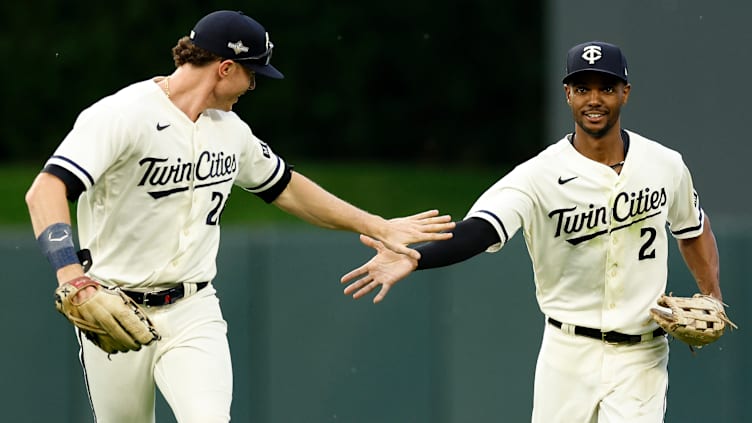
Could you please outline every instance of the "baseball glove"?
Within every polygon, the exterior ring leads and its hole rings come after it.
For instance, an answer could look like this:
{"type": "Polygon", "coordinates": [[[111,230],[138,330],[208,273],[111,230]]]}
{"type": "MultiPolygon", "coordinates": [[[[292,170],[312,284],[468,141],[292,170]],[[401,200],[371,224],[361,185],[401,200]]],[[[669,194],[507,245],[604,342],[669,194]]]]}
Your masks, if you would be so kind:
{"type": "Polygon", "coordinates": [[[728,317],[725,312],[723,302],[709,295],[695,294],[690,298],[686,297],[678,297],[663,294],[656,303],[660,306],[669,308],[671,312],[655,308],[650,310],[651,317],[671,336],[686,343],[691,347],[700,348],[717,340],[722,336],[727,325],[734,329],[738,328],[728,317]]]}
{"type": "Polygon", "coordinates": [[[143,346],[161,338],[150,320],[140,306],[118,288],[106,288],[86,276],[82,276],[59,286],[55,292],[55,303],[57,310],[85,334],[90,341],[109,354],[139,350],[143,346]],[[81,302],[77,302],[76,293],[88,287],[96,287],[96,292],[81,302]]]}

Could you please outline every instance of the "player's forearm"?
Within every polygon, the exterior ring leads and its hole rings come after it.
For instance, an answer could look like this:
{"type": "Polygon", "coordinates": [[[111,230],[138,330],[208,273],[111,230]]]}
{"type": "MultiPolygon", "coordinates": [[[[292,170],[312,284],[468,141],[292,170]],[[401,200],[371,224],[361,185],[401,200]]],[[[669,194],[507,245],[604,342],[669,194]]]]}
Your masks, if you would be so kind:
{"type": "Polygon", "coordinates": [[[677,242],[681,253],[689,269],[696,281],[698,287],[702,293],[711,295],[722,300],[722,296],[719,281],[720,269],[719,256],[716,241],[710,225],[710,221],[706,214],[704,225],[704,229],[702,234],[696,238],[682,239],[677,242]]]}
{"type": "MultiPolygon", "coordinates": [[[[71,220],[66,195],[66,189],[61,180],[54,176],[46,173],[40,173],[27,192],[25,197],[31,220],[35,238],[39,238],[42,233],[53,224],[60,223],[70,224],[71,220]]],[[[82,266],[78,263],[72,263],[55,269],[58,283],[66,282],[84,274],[82,266]]]]}
{"type": "Polygon", "coordinates": [[[469,218],[458,223],[453,231],[453,237],[448,240],[427,243],[416,248],[421,254],[421,258],[417,264],[418,270],[448,266],[466,260],[479,254],[500,241],[499,235],[490,223],[480,218],[469,218]]]}
{"type": "Polygon", "coordinates": [[[286,189],[273,203],[281,209],[319,227],[330,229],[346,230],[376,237],[383,235],[381,232],[388,222],[380,217],[366,212],[352,205],[330,193],[306,177],[294,171],[291,180],[286,189]]]}
{"type": "Polygon", "coordinates": [[[65,186],[61,180],[54,176],[43,172],[38,175],[29,189],[26,194],[25,199],[28,208],[35,237],[37,237],[48,227],[52,224],[61,222],[70,224],[71,221],[69,209],[65,194],[66,190],[65,186]]]}

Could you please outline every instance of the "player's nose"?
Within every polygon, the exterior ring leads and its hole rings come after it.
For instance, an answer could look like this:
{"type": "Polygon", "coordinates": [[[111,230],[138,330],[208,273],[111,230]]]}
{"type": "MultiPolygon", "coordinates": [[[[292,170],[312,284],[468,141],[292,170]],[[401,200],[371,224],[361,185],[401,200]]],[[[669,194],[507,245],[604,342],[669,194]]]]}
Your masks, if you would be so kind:
{"type": "Polygon", "coordinates": [[[588,100],[588,104],[592,106],[593,105],[598,105],[602,104],[602,92],[599,90],[590,90],[588,94],[589,94],[588,100]]]}

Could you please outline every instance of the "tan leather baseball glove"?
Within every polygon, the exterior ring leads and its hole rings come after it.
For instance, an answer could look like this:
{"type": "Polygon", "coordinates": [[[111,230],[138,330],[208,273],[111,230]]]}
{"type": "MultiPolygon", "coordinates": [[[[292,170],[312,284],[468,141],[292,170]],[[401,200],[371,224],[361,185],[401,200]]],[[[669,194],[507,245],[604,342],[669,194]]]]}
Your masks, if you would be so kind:
{"type": "Polygon", "coordinates": [[[118,288],[106,288],[88,277],[82,276],[59,286],[55,291],[55,303],[57,310],[84,333],[87,338],[104,351],[109,354],[139,350],[143,346],[161,338],[153,324],[140,306],[118,288]],[[88,287],[96,287],[96,292],[79,303],[75,294],[88,287]]]}
{"type": "Polygon", "coordinates": [[[656,308],[650,310],[651,317],[671,336],[690,345],[698,348],[716,341],[723,335],[726,325],[736,330],[737,326],[728,318],[725,312],[723,302],[711,296],[697,293],[690,297],[675,297],[671,295],[661,295],[657,302],[659,306],[670,308],[670,312],[656,308]]]}

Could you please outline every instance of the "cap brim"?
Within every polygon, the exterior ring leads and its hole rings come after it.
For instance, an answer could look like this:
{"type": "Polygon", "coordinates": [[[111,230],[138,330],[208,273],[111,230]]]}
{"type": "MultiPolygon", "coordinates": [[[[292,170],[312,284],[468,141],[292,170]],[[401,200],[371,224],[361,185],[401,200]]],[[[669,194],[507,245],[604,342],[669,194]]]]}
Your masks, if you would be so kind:
{"type": "Polygon", "coordinates": [[[273,66],[271,65],[262,65],[250,63],[243,63],[240,61],[245,67],[255,72],[256,74],[275,79],[284,79],[284,75],[273,66]]]}
{"type": "Polygon", "coordinates": [[[613,76],[627,83],[628,81],[622,76],[612,72],[605,70],[593,68],[585,68],[587,69],[582,69],[572,72],[564,77],[562,80],[562,83],[566,84],[568,80],[569,80],[574,76],[587,72],[596,72],[605,74],[613,76]]]}

